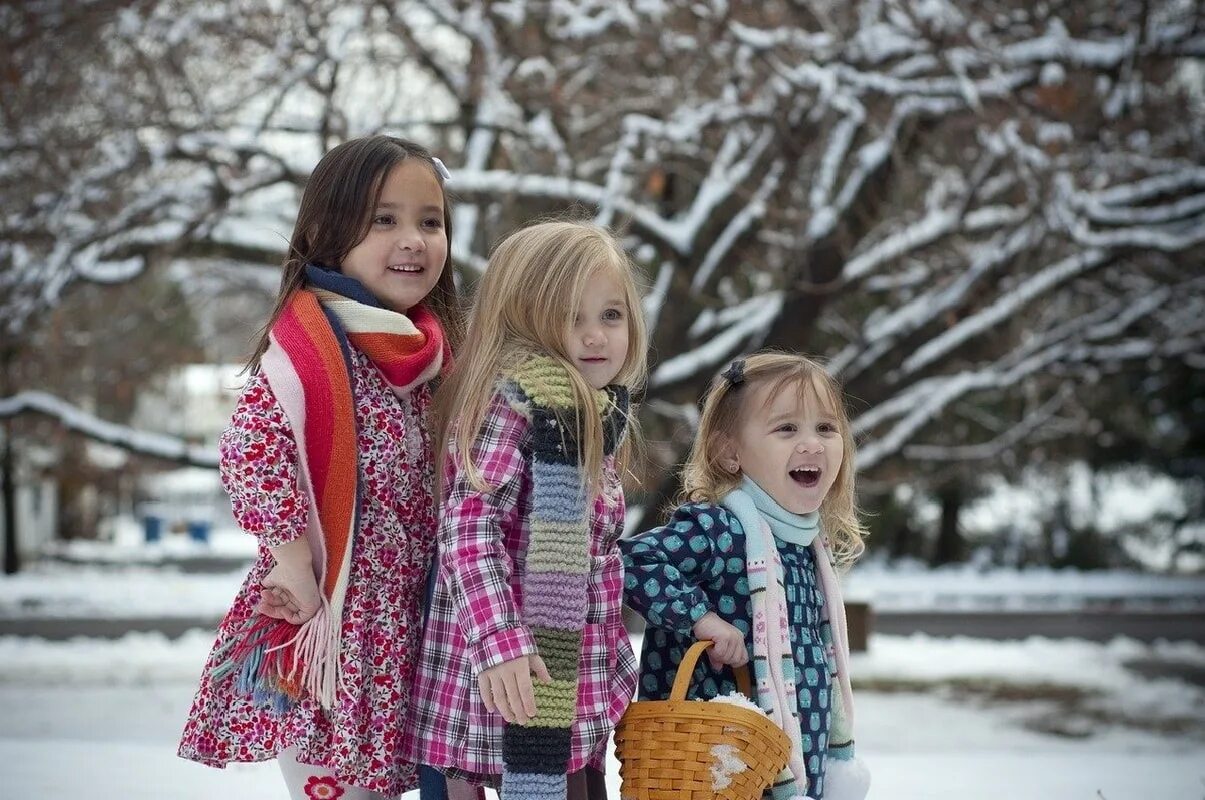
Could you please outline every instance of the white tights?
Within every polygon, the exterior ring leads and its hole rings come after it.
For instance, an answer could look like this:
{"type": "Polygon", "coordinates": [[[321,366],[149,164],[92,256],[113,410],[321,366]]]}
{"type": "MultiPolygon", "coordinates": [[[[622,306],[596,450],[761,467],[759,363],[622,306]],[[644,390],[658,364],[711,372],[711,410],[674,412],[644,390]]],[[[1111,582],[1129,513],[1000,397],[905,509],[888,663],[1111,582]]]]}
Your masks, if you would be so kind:
{"type": "Polygon", "coordinates": [[[326,787],[333,785],[343,790],[343,794],[339,795],[339,800],[387,800],[384,796],[376,792],[349,785],[335,779],[332,772],[325,768],[297,762],[297,749],[291,747],[282,752],[276,757],[292,800],[326,800],[335,796],[334,790],[326,787]]]}

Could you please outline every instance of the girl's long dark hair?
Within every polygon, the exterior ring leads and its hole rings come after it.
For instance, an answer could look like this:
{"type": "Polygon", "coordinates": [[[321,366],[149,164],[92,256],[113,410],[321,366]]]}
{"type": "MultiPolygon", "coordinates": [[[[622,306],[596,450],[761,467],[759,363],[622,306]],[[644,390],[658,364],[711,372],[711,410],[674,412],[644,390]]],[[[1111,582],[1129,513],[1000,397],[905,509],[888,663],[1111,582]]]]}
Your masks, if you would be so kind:
{"type": "MultiPolygon", "coordinates": [[[[307,262],[337,269],[348,253],[366,237],[386,178],[393,167],[408,159],[425,161],[442,184],[431,153],[416,143],[393,136],[375,135],[345,142],[326,153],[313,170],[304,190],[283,268],[280,291],[269,319],[259,333],[258,342],[248,364],[249,369],[256,370],[269,345],[269,333],[293,292],[305,286],[304,269],[307,262]]],[[[456,290],[451,253],[452,221],[450,200],[445,188],[443,194],[444,224],[449,246],[442,272],[434,288],[423,302],[441,321],[447,341],[454,351],[458,349],[463,335],[463,312],[456,290]]]]}

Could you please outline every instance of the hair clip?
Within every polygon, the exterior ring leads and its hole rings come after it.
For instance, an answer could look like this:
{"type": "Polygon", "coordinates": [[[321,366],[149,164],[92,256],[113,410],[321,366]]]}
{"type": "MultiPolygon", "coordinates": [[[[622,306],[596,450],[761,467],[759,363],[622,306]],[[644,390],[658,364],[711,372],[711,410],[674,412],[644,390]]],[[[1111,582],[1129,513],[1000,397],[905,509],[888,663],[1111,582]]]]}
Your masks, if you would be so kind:
{"type": "Polygon", "coordinates": [[[745,382],[745,359],[741,358],[733,361],[729,367],[722,373],[722,377],[724,377],[732,387],[737,387],[741,385],[745,382]]]}
{"type": "Polygon", "coordinates": [[[432,156],[432,161],[439,176],[444,184],[451,181],[452,176],[450,172],[441,160],[437,157],[432,156]]]}

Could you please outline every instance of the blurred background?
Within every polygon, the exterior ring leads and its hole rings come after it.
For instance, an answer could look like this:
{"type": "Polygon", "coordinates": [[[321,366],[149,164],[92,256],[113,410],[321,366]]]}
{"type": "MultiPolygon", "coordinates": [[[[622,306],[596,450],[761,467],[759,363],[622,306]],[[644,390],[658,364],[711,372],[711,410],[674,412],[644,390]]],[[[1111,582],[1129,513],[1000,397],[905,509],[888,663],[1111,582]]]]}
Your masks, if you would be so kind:
{"type": "MultiPolygon", "coordinates": [[[[458,278],[470,292],[492,246],[514,227],[540,216],[568,214],[616,227],[645,278],[652,372],[640,415],[652,448],[629,493],[629,530],[655,525],[675,489],[705,384],[734,356],[766,345],[820,356],[847,388],[859,450],[859,498],[872,534],[848,585],[869,641],[863,677],[883,730],[917,710],[893,708],[904,690],[999,704],[998,684],[1027,686],[1013,702],[1045,704],[1033,735],[1099,743],[1104,730],[1139,728],[1152,752],[1187,747],[1191,759],[1145,766],[1178,782],[1158,797],[1205,796],[1205,770],[1184,767],[1205,750],[1205,270],[1205,12],[1192,0],[956,2],[952,0],[505,0],[227,0],[35,0],[1,5],[0,433],[5,574],[0,583],[0,703],[31,695],[30,676],[74,660],[93,664],[60,676],[70,686],[115,673],[157,681],[155,646],[194,677],[208,642],[185,632],[217,621],[255,545],[235,529],[215,472],[217,436],[230,416],[254,335],[269,313],[301,188],[320,154],[348,138],[384,131],[425,143],[452,168],[458,278]],[[1134,681],[1168,692],[1122,714],[1119,694],[1134,681]],[[1064,664],[1066,676],[991,667],[1014,660],[1064,664]],[[939,656],[951,636],[975,636],[974,657],[939,656]],[[1078,655],[1018,652],[1035,633],[1078,655]],[[1084,685],[1082,675],[1107,662],[1118,667],[1107,686],[1084,685]],[[903,667],[945,659],[951,674],[903,667]],[[121,653],[143,652],[149,667],[131,666],[121,653]],[[66,638],[94,636],[82,656],[66,638]],[[162,638],[134,647],[130,630],[162,638]]],[[[11,760],[39,764],[24,728],[0,731],[11,760]]],[[[1040,786],[1031,797],[1093,797],[1040,786]]],[[[28,788],[59,797],[31,776],[28,788]]]]}

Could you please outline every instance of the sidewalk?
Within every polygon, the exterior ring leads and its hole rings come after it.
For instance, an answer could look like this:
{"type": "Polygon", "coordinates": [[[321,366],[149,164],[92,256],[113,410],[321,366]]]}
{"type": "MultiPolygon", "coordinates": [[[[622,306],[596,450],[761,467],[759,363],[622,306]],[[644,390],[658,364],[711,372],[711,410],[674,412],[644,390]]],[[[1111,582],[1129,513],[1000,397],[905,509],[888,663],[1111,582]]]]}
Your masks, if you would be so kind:
{"type": "MultiPolygon", "coordinates": [[[[871,632],[902,637],[919,633],[941,637],[965,636],[1002,641],[1039,637],[1107,642],[1119,637],[1150,643],[1160,640],[1205,644],[1205,582],[1200,578],[1168,578],[1159,576],[1000,572],[971,576],[964,570],[942,570],[922,575],[906,570],[885,570],[872,567],[852,573],[847,599],[869,601],[873,605],[871,632]],[[1125,591],[1148,599],[1123,605],[1103,601],[1125,591]],[[1067,585],[1069,594],[1054,602],[1049,599],[1054,585],[1067,585]],[[1002,593],[1024,602],[1000,603],[1002,593]]],[[[156,631],[175,638],[192,629],[212,631],[226,611],[256,553],[256,539],[235,529],[215,531],[210,543],[198,543],[177,535],[151,545],[141,541],[60,543],[19,574],[0,579],[0,635],[62,640],[77,636],[115,638],[131,631],[156,631]]]]}
{"type": "Polygon", "coordinates": [[[256,556],[258,544],[254,537],[234,527],[214,528],[209,532],[207,542],[195,541],[180,533],[167,533],[158,541],[146,542],[140,529],[124,526],[117,530],[113,541],[79,540],[55,542],[45,549],[39,561],[92,567],[151,566],[171,567],[185,573],[222,573],[246,567],[256,556]]]}

